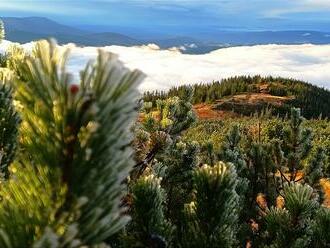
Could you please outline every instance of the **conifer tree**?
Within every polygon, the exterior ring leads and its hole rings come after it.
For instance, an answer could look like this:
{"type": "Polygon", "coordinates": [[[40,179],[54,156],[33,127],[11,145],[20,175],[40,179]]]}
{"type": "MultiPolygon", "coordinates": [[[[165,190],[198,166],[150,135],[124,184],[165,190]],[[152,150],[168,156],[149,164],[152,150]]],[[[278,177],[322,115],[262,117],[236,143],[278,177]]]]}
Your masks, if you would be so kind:
{"type": "Polygon", "coordinates": [[[169,246],[172,238],[172,227],[168,221],[166,221],[164,210],[165,198],[165,193],[161,186],[161,178],[159,178],[150,173],[149,175],[145,175],[139,178],[131,187],[132,200],[131,209],[132,222],[128,225],[127,232],[125,236],[125,246],[130,247],[145,247],[164,248],[169,246]]]}
{"type": "Polygon", "coordinates": [[[0,138],[0,178],[8,178],[9,172],[8,168],[14,159],[16,154],[18,139],[18,127],[20,120],[19,116],[14,107],[12,96],[12,91],[7,81],[8,79],[3,76],[2,82],[0,84],[0,138]]]}
{"type": "Polygon", "coordinates": [[[251,187],[252,198],[255,200],[258,194],[262,193],[267,201],[274,201],[276,193],[276,182],[273,181],[274,175],[276,172],[276,168],[272,160],[271,154],[272,150],[272,146],[268,144],[256,143],[252,142],[250,145],[250,149],[248,152],[249,174],[249,178],[251,187]]]}
{"type": "Polygon", "coordinates": [[[136,117],[137,84],[141,79],[141,73],[137,71],[131,72],[122,67],[114,55],[100,51],[95,64],[88,64],[81,74],[80,86],[72,84],[72,76],[65,71],[68,51],[61,53],[54,42],[41,41],[36,44],[33,54],[28,56],[14,67],[15,77],[10,81],[14,88],[14,95],[18,111],[22,119],[20,130],[20,150],[10,169],[9,181],[3,183],[0,193],[3,199],[0,203],[0,247],[76,247],[101,245],[104,241],[124,227],[129,220],[120,204],[124,191],[122,183],[127,176],[133,164],[129,127],[136,117]]]}
{"type": "Polygon", "coordinates": [[[236,170],[232,164],[220,162],[212,167],[205,165],[195,171],[194,178],[194,184],[195,200],[186,206],[186,216],[187,223],[184,241],[182,244],[183,247],[234,247],[237,241],[236,237],[237,227],[239,198],[236,192],[237,178],[236,170]]]}
{"type": "Polygon", "coordinates": [[[302,169],[303,167],[303,161],[308,155],[312,147],[311,142],[312,134],[310,129],[306,129],[302,128],[302,124],[304,119],[300,113],[300,109],[295,109],[293,108],[291,112],[291,116],[290,129],[284,132],[284,152],[288,151],[287,152],[288,167],[291,174],[290,179],[295,181],[297,174],[297,170],[302,169]]]}
{"type": "Polygon", "coordinates": [[[238,125],[236,125],[231,128],[229,132],[225,137],[225,140],[222,147],[219,155],[219,159],[223,161],[230,162],[232,162],[236,167],[238,174],[242,176],[246,176],[247,170],[247,165],[242,152],[240,148],[240,144],[241,138],[240,130],[238,125]]]}
{"type": "Polygon", "coordinates": [[[239,201],[240,199],[239,208],[241,209],[239,217],[240,227],[238,231],[238,237],[244,247],[246,241],[246,237],[250,231],[248,220],[251,218],[252,212],[254,213],[254,209],[252,206],[254,199],[254,191],[249,190],[249,186],[254,186],[249,184],[250,174],[244,155],[243,151],[241,148],[241,143],[242,138],[239,126],[238,125],[234,125],[225,137],[225,140],[218,156],[220,161],[230,162],[235,166],[237,173],[237,192],[239,195],[239,201]]]}
{"type": "Polygon", "coordinates": [[[307,165],[304,169],[304,180],[310,185],[314,187],[318,187],[319,181],[324,175],[323,171],[325,166],[325,159],[326,159],[324,151],[322,148],[318,147],[311,158],[308,162],[307,165]]]}
{"type": "Polygon", "coordinates": [[[185,143],[180,140],[180,134],[192,124],[197,119],[192,107],[191,100],[193,92],[191,88],[187,88],[181,93],[181,98],[175,97],[167,99],[158,99],[156,102],[156,109],[148,102],[143,103],[143,116],[135,131],[136,136],[134,142],[134,146],[136,149],[136,155],[137,161],[142,161],[135,165],[135,169],[131,175],[132,180],[138,180],[139,176],[143,175],[147,168],[159,177],[163,177],[162,184],[167,197],[164,202],[165,205],[164,212],[167,218],[175,224],[176,230],[172,238],[175,242],[179,242],[183,229],[183,213],[184,205],[191,200],[192,180],[192,176],[194,169],[197,165],[198,144],[193,142],[191,143],[185,143]]]}
{"type": "Polygon", "coordinates": [[[179,140],[179,142],[170,146],[164,155],[163,159],[159,162],[165,171],[163,176],[162,185],[167,194],[166,205],[166,215],[176,227],[176,233],[177,241],[179,243],[183,234],[185,221],[184,220],[185,216],[183,215],[184,205],[192,201],[193,181],[193,174],[198,165],[198,160],[199,146],[197,142],[185,143],[179,140]]]}
{"type": "Polygon", "coordinates": [[[27,59],[29,56],[24,49],[24,48],[18,45],[14,44],[9,46],[6,51],[6,67],[10,70],[14,72],[15,72],[16,76],[20,77],[23,81],[24,79],[24,74],[22,74],[22,70],[20,70],[21,64],[26,62],[25,59],[27,59]]]}
{"type": "Polygon", "coordinates": [[[265,243],[270,245],[265,247],[311,247],[311,239],[313,235],[312,223],[313,224],[312,218],[315,214],[319,206],[317,197],[313,194],[313,190],[309,185],[291,182],[291,184],[285,184],[282,193],[281,193],[284,199],[284,207],[271,207],[265,217],[266,228],[265,235],[266,239],[265,243]]]}
{"type": "Polygon", "coordinates": [[[304,119],[300,113],[300,109],[293,108],[291,111],[289,126],[288,128],[284,129],[283,140],[282,142],[276,142],[274,145],[274,159],[275,163],[281,174],[282,182],[289,181],[293,182],[299,180],[298,176],[298,172],[304,168],[304,164],[305,160],[308,156],[312,148],[312,142],[311,144],[312,135],[311,130],[303,128],[302,125],[304,119]],[[285,175],[286,172],[288,172],[289,176],[285,175]]]}
{"type": "Polygon", "coordinates": [[[330,238],[329,234],[330,230],[330,209],[326,207],[321,207],[317,212],[315,215],[314,221],[312,225],[313,234],[312,238],[311,247],[320,248],[329,247],[330,245],[330,238]]]}
{"type": "Polygon", "coordinates": [[[162,156],[171,143],[177,143],[181,132],[185,130],[195,122],[196,118],[191,102],[190,103],[193,93],[192,88],[187,88],[182,96],[182,99],[175,97],[163,100],[159,98],[156,102],[156,110],[152,111],[152,103],[144,103],[144,113],[141,121],[136,127],[135,131],[139,136],[142,135],[144,139],[143,144],[141,142],[138,138],[135,140],[134,144],[138,151],[137,158],[145,157],[135,165],[134,177],[141,175],[146,168],[151,165],[155,158],[162,156]]]}

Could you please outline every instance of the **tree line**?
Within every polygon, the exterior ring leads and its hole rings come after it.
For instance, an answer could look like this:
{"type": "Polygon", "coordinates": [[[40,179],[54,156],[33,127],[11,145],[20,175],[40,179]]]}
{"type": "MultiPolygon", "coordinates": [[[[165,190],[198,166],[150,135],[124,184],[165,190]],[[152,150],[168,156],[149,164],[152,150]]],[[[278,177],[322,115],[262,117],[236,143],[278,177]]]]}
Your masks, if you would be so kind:
{"type": "Polygon", "coordinates": [[[264,91],[260,86],[266,86],[267,93],[276,96],[293,96],[294,98],[287,101],[287,109],[294,107],[300,108],[305,118],[330,117],[330,111],[329,107],[330,101],[330,92],[327,90],[305,82],[297,80],[278,77],[244,76],[237,76],[206,84],[186,85],[175,87],[173,87],[167,91],[149,91],[145,92],[143,98],[145,102],[152,102],[155,107],[157,99],[166,99],[175,96],[182,97],[187,89],[188,88],[193,88],[194,94],[192,101],[193,104],[204,103],[213,103],[222,98],[227,96],[231,96],[243,93],[259,93],[264,91]]]}

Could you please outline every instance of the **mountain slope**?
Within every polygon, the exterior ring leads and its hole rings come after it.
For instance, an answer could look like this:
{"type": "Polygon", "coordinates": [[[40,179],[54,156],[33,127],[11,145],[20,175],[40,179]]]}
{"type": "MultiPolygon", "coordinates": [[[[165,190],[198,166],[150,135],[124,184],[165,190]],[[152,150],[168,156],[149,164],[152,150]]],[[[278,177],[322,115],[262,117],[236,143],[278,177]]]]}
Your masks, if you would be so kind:
{"type": "Polygon", "coordinates": [[[134,45],[143,44],[139,41],[128,36],[117,33],[111,32],[104,32],[102,33],[93,33],[80,38],[84,45],[99,46],[104,46],[109,45],[109,41],[112,45],[134,45]]]}
{"type": "Polygon", "coordinates": [[[194,88],[194,94],[192,102],[196,105],[196,109],[199,114],[203,116],[218,116],[227,112],[234,113],[238,115],[250,115],[256,112],[261,112],[268,109],[274,114],[283,116],[287,114],[293,106],[301,108],[303,116],[307,118],[317,118],[322,115],[324,117],[330,118],[330,91],[313,85],[308,83],[296,80],[283,78],[265,77],[256,76],[252,77],[248,76],[241,76],[225,79],[220,82],[216,82],[209,84],[202,84],[190,86],[186,86],[175,87],[166,92],[146,92],[144,96],[144,101],[155,103],[158,98],[164,99],[170,97],[177,96],[181,98],[186,94],[188,87],[194,88]],[[207,109],[210,109],[210,115],[207,114],[207,109]]]}
{"type": "Polygon", "coordinates": [[[18,18],[12,17],[4,17],[0,19],[4,22],[6,33],[6,38],[11,41],[24,43],[40,39],[46,39],[51,37],[56,38],[59,43],[66,43],[73,42],[82,45],[100,46],[109,45],[131,45],[140,44],[140,42],[134,39],[124,35],[110,32],[100,33],[93,33],[60,24],[47,18],[37,17],[18,18]]]}
{"type": "Polygon", "coordinates": [[[71,27],[64,25],[58,23],[47,18],[39,17],[26,17],[22,18],[10,17],[1,17],[1,18],[5,25],[6,29],[7,35],[9,35],[14,32],[33,33],[37,34],[50,35],[56,34],[69,35],[80,35],[87,34],[88,32],[71,27]]]}

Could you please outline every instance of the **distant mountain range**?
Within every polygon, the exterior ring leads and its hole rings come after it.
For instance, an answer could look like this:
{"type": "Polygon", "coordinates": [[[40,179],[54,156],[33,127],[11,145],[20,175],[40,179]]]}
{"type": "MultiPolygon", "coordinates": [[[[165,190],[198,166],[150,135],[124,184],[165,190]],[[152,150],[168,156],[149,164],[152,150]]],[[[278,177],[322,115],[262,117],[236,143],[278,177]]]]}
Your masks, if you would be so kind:
{"type": "Polygon", "coordinates": [[[109,32],[103,33],[95,33],[60,24],[47,18],[39,17],[15,18],[17,17],[4,17],[0,19],[4,22],[6,34],[6,39],[17,42],[24,43],[34,40],[42,39],[52,37],[56,38],[59,43],[66,43],[73,42],[82,45],[94,46],[117,45],[133,45],[139,43],[137,40],[121,34],[109,32]]]}
{"type": "Polygon", "coordinates": [[[305,43],[322,44],[330,44],[330,33],[311,31],[260,31],[256,32],[246,31],[219,31],[215,33],[212,41],[206,41],[201,37],[197,39],[186,36],[175,36],[147,39],[142,40],[117,32],[95,32],[91,29],[85,30],[60,24],[47,18],[39,17],[27,17],[23,18],[11,17],[3,17],[1,18],[5,25],[6,33],[6,39],[16,42],[25,43],[30,41],[52,37],[56,38],[58,42],[62,44],[72,42],[82,46],[95,46],[118,45],[127,46],[140,45],[150,43],[154,43],[164,49],[176,47],[185,53],[203,53],[223,47],[245,45],[270,44],[301,44],[305,43]]]}

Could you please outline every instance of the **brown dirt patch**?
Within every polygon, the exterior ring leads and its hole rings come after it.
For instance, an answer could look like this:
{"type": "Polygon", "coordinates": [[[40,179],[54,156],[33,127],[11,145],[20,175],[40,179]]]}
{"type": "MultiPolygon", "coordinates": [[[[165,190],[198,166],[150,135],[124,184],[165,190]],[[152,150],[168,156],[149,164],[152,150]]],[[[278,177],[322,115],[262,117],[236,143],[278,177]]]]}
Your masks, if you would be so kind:
{"type": "Polygon", "coordinates": [[[265,103],[276,106],[281,106],[286,102],[293,99],[292,97],[288,97],[274,96],[267,93],[247,93],[245,94],[241,94],[233,96],[223,98],[223,99],[217,101],[217,103],[229,102],[236,103],[244,103],[252,105],[254,104],[256,105],[261,103],[265,103]]]}
{"type": "Polygon", "coordinates": [[[232,117],[237,117],[238,115],[232,112],[228,111],[216,110],[214,109],[212,104],[196,104],[195,106],[194,104],[194,109],[199,119],[205,120],[220,119],[232,117]]]}
{"type": "Polygon", "coordinates": [[[326,179],[324,178],[320,180],[320,184],[323,190],[324,194],[324,200],[323,205],[327,207],[328,208],[330,208],[330,183],[329,179],[326,179]]]}

